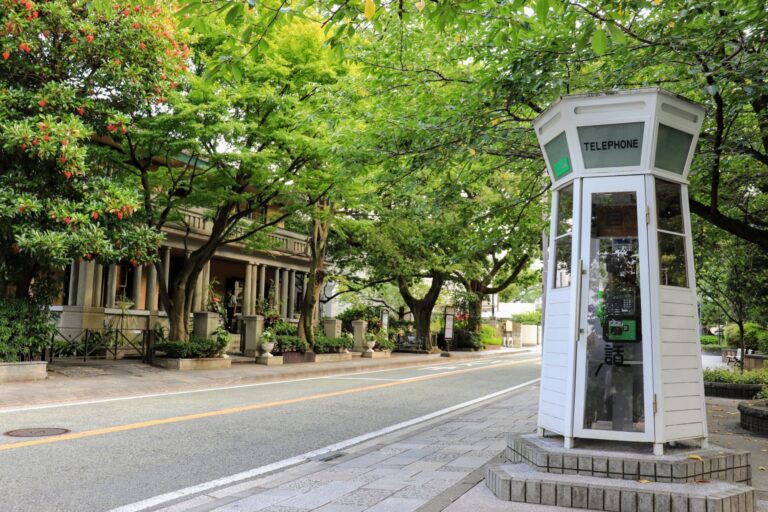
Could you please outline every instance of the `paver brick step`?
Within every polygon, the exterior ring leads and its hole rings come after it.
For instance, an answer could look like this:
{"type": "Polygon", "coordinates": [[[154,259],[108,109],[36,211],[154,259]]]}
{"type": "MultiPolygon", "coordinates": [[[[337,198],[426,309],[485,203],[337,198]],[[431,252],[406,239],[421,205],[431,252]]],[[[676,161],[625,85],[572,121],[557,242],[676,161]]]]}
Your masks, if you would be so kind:
{"type": "Polygon", "coordinates": [[[756,512],[756,495],[754,489],[739,483],[718,481],[683,483],[642,482],[569,474],[560,474],[540,472],[522,463],[494,464],[486,466],[485,484],[498,499],[512,502],[612,512],[756,512]]]}
{"type": "Polygon", "coordinates": [[[542,438],[534,434],[508,434],[506,456],[511,462],[525,462],[538,471],[559,474],[573,474],[631,480],[643,479],[663,483],[679,483],[714,480],[751,484],[751,457],[749,451],[738,451],[713,446],[705,449],[681,446],[667,451],[667,455],[659,456],[643,453],[638,449],[630,451],[625,444],[614,445],[604,442],[584,442],[584,448],[565,449],[561,438],[556,437],[542,438]]]}

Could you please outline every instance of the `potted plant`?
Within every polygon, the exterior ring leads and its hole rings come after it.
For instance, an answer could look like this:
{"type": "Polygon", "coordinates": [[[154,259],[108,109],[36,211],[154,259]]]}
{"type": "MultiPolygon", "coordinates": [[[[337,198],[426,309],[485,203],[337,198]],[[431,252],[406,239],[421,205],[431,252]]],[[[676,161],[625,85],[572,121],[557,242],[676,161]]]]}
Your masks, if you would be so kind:
{"type": "Polygon", "coordinates": [[[264,357],[273,357],[272,351],[275,345],[275,335],[271,329],[266,329],[262,332],[260,341],[261,349],[264,357]]]}
{"type": "Polygon", "coordinates": [[[377,338],[376,339],[376,334],[370,332],[366,334],[366,344],[367,348],[366,352],[373,352],[373,349],[376,344],[377,338]]]}

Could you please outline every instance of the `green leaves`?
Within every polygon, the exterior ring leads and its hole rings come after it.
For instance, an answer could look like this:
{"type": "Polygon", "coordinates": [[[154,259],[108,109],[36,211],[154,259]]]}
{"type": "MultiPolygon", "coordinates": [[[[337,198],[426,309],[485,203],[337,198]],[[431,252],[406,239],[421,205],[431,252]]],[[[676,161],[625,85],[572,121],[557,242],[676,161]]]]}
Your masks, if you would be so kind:
{"type": "Polygon", "coordinates": [[[606,52],[608,45],[608,38],[605,31],[600,28],[596,28],[592,36],[591,43],[593,51],[598,55],[602,55],[606,52]]]}

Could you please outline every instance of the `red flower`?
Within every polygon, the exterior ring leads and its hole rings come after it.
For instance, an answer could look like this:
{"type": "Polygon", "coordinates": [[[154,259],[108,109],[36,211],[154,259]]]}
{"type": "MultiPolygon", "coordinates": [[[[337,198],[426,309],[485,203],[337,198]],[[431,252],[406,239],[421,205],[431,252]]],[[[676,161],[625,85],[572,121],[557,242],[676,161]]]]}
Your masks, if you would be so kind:
{"type": "Polygon", "coordinates": [[[97,211],[93,211],[91,215],[91,217],[94,221],[99,219],[99,213],[97,211]]]}
{"type": "Polygon", "coordinates": [[[61,144],[63,146],[67,146],[68,144],[68,139],[62,139],[61,144]]]}
{"type": "Polygon", "coordinates": [[[71,171],[67,170],[64,173],[65,178],[68,180],[70,179],[72,175],[71,171]]]}
{"type": "Polygon", "coordinates": [[[117,130],[117,126],[115,124],[111,123],[110,122],[107,126],[107,131],[109,131],[111,133],[115,132],[117,130]]]}
{"type": "Polygon", "coordinates": [[[10,56],[10,52],[6,50],[7,51],[4,51],[2,55],[4,60],[8,60],[10,56]]]}
{"type": "Polygon", "coordinates": [[[47,101],[45,99],[41,99],[38,103],[38,105],[42,108],[43,108],[47,105],[47,101]]]}
{"type": "Polygon", "coordinates": [[[91,43],[94,39],[94,36],[90,34],[88,34],[85,39],[87,43],[91,43]]]}

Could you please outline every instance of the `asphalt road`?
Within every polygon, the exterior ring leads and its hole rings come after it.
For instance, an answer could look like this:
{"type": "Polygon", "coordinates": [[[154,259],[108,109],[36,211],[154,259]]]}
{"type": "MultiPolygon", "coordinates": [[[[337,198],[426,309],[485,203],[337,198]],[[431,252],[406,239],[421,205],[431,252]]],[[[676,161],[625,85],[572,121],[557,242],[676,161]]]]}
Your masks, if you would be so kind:
{"type": "Polygon", "coordinates": [[[0,433],[19,428],[56,427],[69,429],[73,433],[58,437],[24,439],[0,436],[0,486],[4,495],[0,503],[2,512],[29,511],[84,512],[106,510],[169,492],[264,466],[481,397],[540,377],[540,360],[527,354],[458,363],[450,362],[434,365],[264,384],[126,400],[0,413],[0,433]]]}

